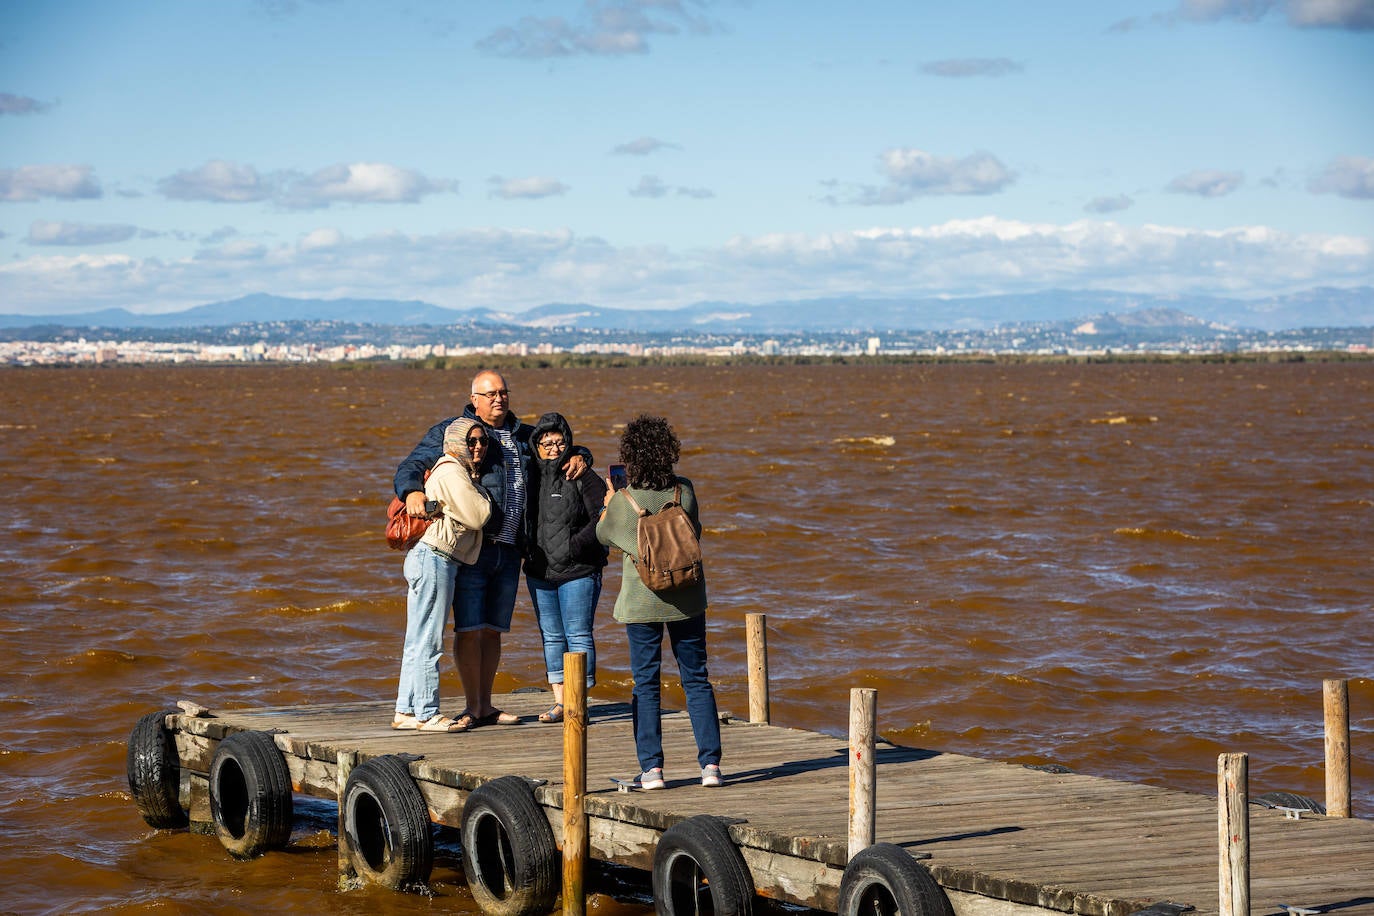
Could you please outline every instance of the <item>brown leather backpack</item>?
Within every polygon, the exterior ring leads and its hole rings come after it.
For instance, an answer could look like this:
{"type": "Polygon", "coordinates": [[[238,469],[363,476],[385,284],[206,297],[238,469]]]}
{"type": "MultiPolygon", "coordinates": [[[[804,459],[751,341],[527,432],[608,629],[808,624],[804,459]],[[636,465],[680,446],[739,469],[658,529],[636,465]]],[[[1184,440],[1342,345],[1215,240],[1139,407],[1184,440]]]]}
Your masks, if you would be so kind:
{"type": "Polygon", "coordinates": [[[699,540],[690,518],[681,505],[681,484],[675,486],[674,497],[656,513],[651,514],[637,503],[627,490],[621,490],[638,515],[637,536],[638,555],[631,557],[642,583],[655,592],[670,591],[702,582],[702,557],[699,540]]]}

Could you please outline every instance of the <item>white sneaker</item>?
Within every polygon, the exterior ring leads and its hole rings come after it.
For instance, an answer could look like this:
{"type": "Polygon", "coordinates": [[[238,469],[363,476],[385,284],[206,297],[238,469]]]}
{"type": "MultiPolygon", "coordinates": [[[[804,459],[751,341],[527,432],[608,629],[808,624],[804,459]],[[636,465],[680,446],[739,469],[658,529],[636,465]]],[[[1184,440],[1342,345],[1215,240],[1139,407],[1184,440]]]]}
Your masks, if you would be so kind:
{"type": "Polygon", "coordinates": [[[640,788],[646,790],[653,790],[664,789],[666,785],[662,768],[652,768],[643,772],[637,780],[640,788]]]}
{"type": "Polygon", "coordinates": [[[708,765],[701,770],[701,783],[703,787],[720,787],[723,783],[723,779],[720,767],[717,765],[708,765]]]}

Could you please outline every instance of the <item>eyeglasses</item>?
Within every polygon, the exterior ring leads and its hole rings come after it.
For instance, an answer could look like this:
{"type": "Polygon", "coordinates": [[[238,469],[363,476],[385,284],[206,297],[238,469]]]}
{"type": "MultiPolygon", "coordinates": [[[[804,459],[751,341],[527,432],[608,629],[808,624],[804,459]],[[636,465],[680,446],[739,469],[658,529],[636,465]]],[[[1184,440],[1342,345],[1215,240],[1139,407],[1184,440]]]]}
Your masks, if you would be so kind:
{"type": "Polygon", "coordinates": [[[489,401],[493,401],[499,398],[508,399],[510,394],[509,389],[504,388],[488,391],[474,391],[472,395],[486,397],[489,401]]]}
{"type": "Polygon", "coordinates": [[[562,450],[565,446],[565,442],[561,439],[547,439],[539,442],[539,447],[543,449],[554,450],[562,450]]]}
{"type": "Polygon", "coordinates": [[[469,448],[486,447],[488,443],[487,438],[484,436],[466,438],[466,443],[469,448]]]}

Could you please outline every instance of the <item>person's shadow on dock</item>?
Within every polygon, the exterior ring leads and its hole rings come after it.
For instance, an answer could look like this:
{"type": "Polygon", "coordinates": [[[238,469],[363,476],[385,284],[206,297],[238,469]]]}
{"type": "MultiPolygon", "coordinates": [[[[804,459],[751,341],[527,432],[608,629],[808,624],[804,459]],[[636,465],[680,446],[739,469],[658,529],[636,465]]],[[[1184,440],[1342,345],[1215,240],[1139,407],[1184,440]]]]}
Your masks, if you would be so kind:
{"type": "MultiPolygon", "coordinates": [[[[788,761],[775,765],[747,770],[732,771],[728,782],[733,785],[761,782],[807,773],[814,773],[848,766],[848,748],[840,747],[830,756],[788,761]]],[[[877,766],[928,760],[940,756],[941,752],[927,749],[889,745],[881,745],[876,748],[877,766]]]]}
{"type": "Polygon", "coordinates": [[[1313,905],[1305,908],[1320,914],[1336,912],[1344,909],[1369,905],[1374,903],[1374,897],[1365,896],[1348,900],[1324,905],[1313,905]]]}
{"type": "MultiPolygon", "coordinates": [[[[837,748],[833,755],[786,762],[778,765],[733,773],[729,780],[732,785],[767,782],[775,779],[848,767],[848,747],[837,748]]],[[[928,749],[882,744],[875,749],[880,780],[882,766],[930,760],[941,756],[941,752],[928,749]]],[[[898,843],[906,849],[941,842],[953,842],[1023,831],[1021,826],[1000,826],[954,835],[919,838],[898,843]]]]}

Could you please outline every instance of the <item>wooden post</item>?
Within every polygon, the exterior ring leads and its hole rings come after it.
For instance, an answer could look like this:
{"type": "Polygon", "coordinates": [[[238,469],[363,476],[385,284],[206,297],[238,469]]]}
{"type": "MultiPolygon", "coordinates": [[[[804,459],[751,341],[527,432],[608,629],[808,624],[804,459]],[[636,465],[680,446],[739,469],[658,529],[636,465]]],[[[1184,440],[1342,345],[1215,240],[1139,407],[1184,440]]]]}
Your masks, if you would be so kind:
{"type": "Polygon", "coordinates": [[[339,878],[338,883],[340,891],[350,889],[357,883],[357,876],[351,864],[346,818],[345,791],[352,770],[357,763],[357,755],[355,751],[339,750],[336,754],[336,797],[338,801],[337,850],[339,878]]]}
{"type": "Polygon", "coordinates": [[[1250,916],[1250,866],[1248,792],[1248,754],[1220,754],[1218,760],[1219,912],[1219,916],[1250,916]]]}
{"type": "Polygon", "coordinates": [[[751,723],[769,724],[770,720],[766,626],[766,615],[759,613],[747,613],[746,618],[747,642],[747,657],[749,688],[749,714],[751,723]]]}
{"type": "Polygon", "coordinates": [[[562,911],[565,916],[583,916],[585,909],[584,878],[589,845],[587,815],[585,810],[587,737],[586,670],[586,654],[582,652],[564,654],[564,694],[563,749],[564,753],[562,911]]]}
{"type": "Polygon", "coordinates": [[[1352,816],[1350,792],[1351,786],[1348,681],[1341,679],[1324,679],[1325,767],[1326,802],[1327,816],[1332,817],[1348,818],[1352,816]]]}
{"type": "Polygon", "coordinates": [[[848,855],[850,859],[875,842],[876,776],[875,745],[876,690],[869,688],[855,688],[851,690],[849,768],[849,788],[850,792],[848,842],[848,855]]]}

